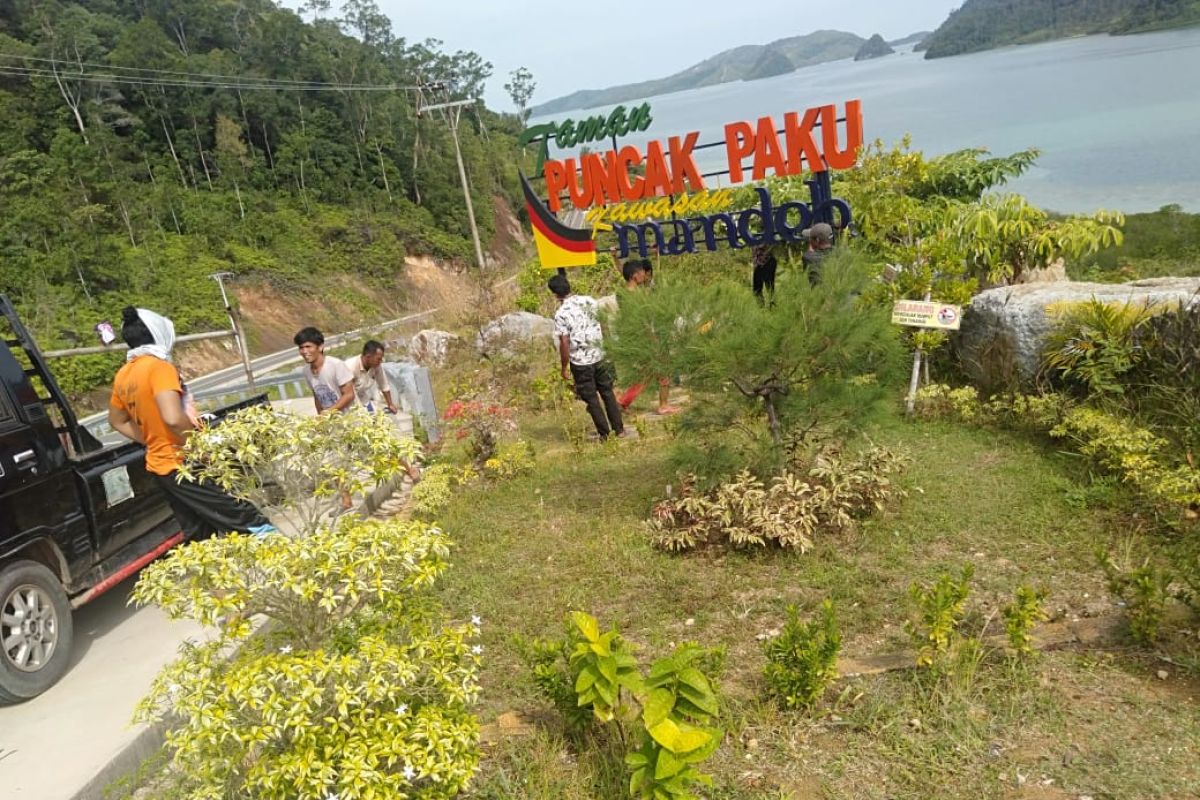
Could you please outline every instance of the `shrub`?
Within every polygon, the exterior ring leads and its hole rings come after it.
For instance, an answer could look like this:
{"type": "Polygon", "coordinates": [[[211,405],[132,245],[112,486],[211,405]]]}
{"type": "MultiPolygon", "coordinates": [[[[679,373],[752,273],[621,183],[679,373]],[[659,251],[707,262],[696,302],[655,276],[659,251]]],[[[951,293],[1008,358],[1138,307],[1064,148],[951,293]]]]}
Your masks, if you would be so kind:
{"type": "Polygon", "coordinates": [[[1153,317],[1135,331],[1136,343],[1144,355],[1127,376],[1127,402],[1141,420],[1164,436],[1175,442],[1187,453],[1195,455],[1200,449],[1200,297],[1195,297],[1189,305],[1183,304],[1153,317]]]}
{"type": "MultiPolygon", "coordinates": [[[[560,642],[536,642],[531,657],[537,687],[561,709],[574,701],[576,709],[588,710],[592,719],[616,731],[621,743],[631,742],[625,733],[625,725],[636,725],[640,732],[634,749],[626,755],[625,763],[630,772],[629,794],[639,800],[687,800],[695,797],[692,790],[696,784],[711,785],[711,778],[700,772],[697,766],[711,756],[721,741],[722,731],[710,726],[719,709],[710,681],[698,667],[706,652],[694,645],[681,645],[671,655],[653,662],[646,675],[615,628],[602,632],[596,618],[579,611],[571,613],[568,637],[560,642]]],[[[587,724],[576,711],[567,711],[566,717],[575,728],[587,724]]]]}
{"type": "Polygon", "coordinates": [[[1165,613],[1172,580],[1171,574],[1153,564],[1149,557],[1135,559],[1131,541],[1125,548],[1119,563],[1114,561],[1111,554],[1105,550],[1098,551],[1099,563],[1107,578],[1109,591],[1123,603],[1130,628],[1130,635],[1136,643],[1149,646],[1157,640],[1165,613]]]}
{"type": "Polygon", "coordinates": [[[1067,412],[1059,424],[1050,431],[1051,436],[1073,442],[1080,452],[1136,489],[1162,510],[1171,511],[1200,507],[1200,471],[1185,463],[1173,467],[1168,465],[1168,442],[1152,432],[1106,412],[1087,407],[1078,407],[1067,412]]]}
{"type": "Polygon", "coordinates": [[[820,531],[845,532],[853,529],[857,520],[883,509],[885,502],[900,493],[890,478],[904,466],[905,458],[880,448],[873,448],[855,458],[847,458],[834,448],[819,454],[804,478],[788,470],[773,479],[769,486],[746,470],[709,492],[698,492],[693,478],[685,479],[679,497],[658,502],[653,511],[649,526],[655,545],[670,551],[680,551],[706,545],[727,543],[735,547],[776,546],[805,552],[812,547],[814,535],[820,531]]]}
{"type": "Polygon", "coordinates": [[[414,485],[411,491],[410,500],[413,516],[422,519],[430,520],[446,507],[452,498],[452,490],[457,486],[472,481],[478,475],[472,467],[458,467],[446,464],[435,464],[424,471],[421,481],[414,485]]]}
{"type": "Polygon", "coordinates": [[[1041,604],[1046,592],[1035,590],[1023,585],[1017,589],[1013,603],[1007,605],[1002,609],[1009,646],[1017,657],[1024,658],[1032,655],[1034,651],[1032,644],[1032,631],[1038,623],[1050,618],[1041,604]]]}
{"type": "Polygon", "coordinates": [[[925,667],[937,667],[952,650],[959,638],[958,627],[962,621],[965,604],[970,592],[969,584],[974,572],[973,565],[966,565],[957,581],[945,572],[932,584],[913,583],[908,593],[914,607],[913,617],[904,626],[917,647],[917,665],[925,667]]]}
{"type": "Polygon", "coordinates": [[[789,709],[809,709],[819,701],[827,689],[838,677],[837,662],[841,647],[841,638],[837,625],[832,601],[827,600],[822,603],[819,618],[809,622],[800,622],[798,609],[794,606],[788,607],[788,620],[780,634],[768,641],[766,647],[767,663],[764,674],[769,693],[789,709]]]}
{"type": "Polygon", "coordinates": [[[1057,379],[1087,395],[1111,396],[1124,394],[1126,376],[1144,356],[1144,350],[1137,344],[1135,331],[1153,315],[1153,310],[1143,305],[1127,303],[1111,303],[1092,298],[1086,301],[1050,308],[1056,322],[1043,349],[1042,366],[1052,379],[1057,379]]]}
{"type": "Polygon", "coordinates": [[[140,722],[180,721],[166,736],[170,752],[169,789],[190,800],[277,800],[334,795],[347,800],[387,797],[450,798],[466,787],[478,763],[478,723],[468,710],[476,697],[479,648],[470,644],[476,625],[442,625],[428,590],[446,567],[448,542],[442,531],[419,522],[365,521],[343,516],[335,527],[323,527],[308,538],[230,536],[186,545],[145,569],[134,593],[135,602],[158,604],[172,619],[191,618],[217,630],[205,644],[186,644],[180,657],[157,677],[136,715],[140,722]],[[259,614],[269,619],[261,634],[251,638],[252,619],[259,614]]]}
{"type": "Polygon", "coordinates": [[[276,505],[296,509],[301,533],[315,532],[323,515],[338,507],[340,492],[361,493],[404,473],[407,464],[417,461],[422,448],[414,439],[397,436],[392,422],[387,417],[359,411],[303,417],[277,411],[268,406],[248,408],[225,419],[219,427],[193,432],[184,446],[185,463],[179,472],[186,477],[210,480],[232,494],[262,507],[276,505]]]}
{"type": "Polygon", "coordinates": [[[476,468],[480,468],[495,455],[502,435],[517,429],[514,409],[496,403],[478,399],[457,399],[448,405],[443,414],[447,429],[458,440],[467,440],[467,452],[476,468]]]}
{"type": "Polygon", "coordinates": [[[495,455],[484,463],[483,472],[487,477],[499,480],[510,479],[531,472],[534,466],[534,455],[532,447],[528,442],[522,439],[514,442],[502,444],[498,447],[495,455]]]}

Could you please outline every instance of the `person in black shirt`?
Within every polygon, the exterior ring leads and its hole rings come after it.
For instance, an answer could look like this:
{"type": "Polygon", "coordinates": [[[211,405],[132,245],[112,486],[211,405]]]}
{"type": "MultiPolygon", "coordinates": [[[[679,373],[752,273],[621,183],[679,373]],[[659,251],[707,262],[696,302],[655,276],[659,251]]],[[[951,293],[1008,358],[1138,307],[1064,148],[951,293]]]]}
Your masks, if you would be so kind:
{"type": "Polygon", "coordinates": [[[775,280],[777,265],[777,260],[772,251],[770,245],[764,244],[753,247],[752,256],[752,264],[753,268],[752,281],[753,291],[759,302],[762,303],[764,290],[773,295],[775,290],[775,280]]]}

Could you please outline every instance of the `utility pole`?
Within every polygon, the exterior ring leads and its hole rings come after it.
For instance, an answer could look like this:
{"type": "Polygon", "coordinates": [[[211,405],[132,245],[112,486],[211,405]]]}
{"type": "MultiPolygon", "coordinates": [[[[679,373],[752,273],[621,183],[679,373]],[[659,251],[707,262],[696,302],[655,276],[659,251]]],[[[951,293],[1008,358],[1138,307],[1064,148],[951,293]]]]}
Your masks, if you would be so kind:
{"type": "Polygon", "coordinates": [[[463,100],[424,106],[418,108],[418,116],[430,111],[444,111],[454,140],[457,164],[461,182],[478,265],[481,271],[486,267],[472,202],[469,185],[461,150],[458,130],[461,113],[464,107],[472,105],[477,101],[463,100]]]}
{"type": "Polygon", "coordinates": [[[233,272],[218,272],[208,275],[211,279],[215,280],[219,285],[225,309],[230,320],[235,339],[247,378],[248,386],[252,389],[256,388],[246,340],[238,316],[229,302],[223,279],[235,277],[233,272]]]}

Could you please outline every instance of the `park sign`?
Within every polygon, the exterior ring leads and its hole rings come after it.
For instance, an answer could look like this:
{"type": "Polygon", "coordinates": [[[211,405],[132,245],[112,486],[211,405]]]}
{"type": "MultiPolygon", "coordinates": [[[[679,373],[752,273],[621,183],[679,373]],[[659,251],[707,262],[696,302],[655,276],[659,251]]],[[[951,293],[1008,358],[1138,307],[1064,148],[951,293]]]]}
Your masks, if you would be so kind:
{"type": "Polygon", "coordinates": [[[538,157],[536,169],[541,172],[548,157],[548,145],[552,138],[557,147],[565,149],[595,142],[611,140],[615,143],[618,138],[634,133],[647,131],[653,120],[649,103],[644,103],[630,110],[623,105],[616,106],[609,114],[589,117],[577,123],[569,118],[557,123],[553,122],[539,124],[528,127],[518,138],[518,146],[522,148],[533,142],[539,142],[538,157]]]}
{"type": "Polygon", "coordinates": [[[893,308],[892,323],[905,326],[943,330],[960,330],[962,312],[959,306],[926,301],[901,300],[896,302],[893,308]]]}
{"type": "Polygon", "coordinates": [[[576,157],[545,161],[542,167],[548,201],[542,203],[523,174],[521,179],[542,267],[549,269],[596,263],[595,235],[610,229],[615,236],[617,258],[626,258],[635,250],[644,257],[653,249],[663,255],[682,255],[703,248],[712,251],[723,241],[733,248],[801,240],[801,231],[822,220],[841,230],[851,222],[849,204],[830,195],[829,171],[854,167],[863,139],[861,101],[848,100],[841,118],[834,104],[785,113],[781,128],[772,116],[725,124],[723,141],[700,144],[700,131],[648,142],[643,149],[629,144],[601,152],[585,152],[576,157]],[[739,210],[732,210],[733,193],[724,189],[711,192],[704,179],[725,174],[732,185],[809,172],[810,203],[790,202],[775,205],[766,189],[756,188],[757,205],[739,210]],[[724,148],[727,169],[702,175],[694,159],[694,151],[711,147],[724,148]],[[567,223],[582,214],[588,225],[567,223]],[[844,136],[839,135],[839,123],[844,124],[844,136]]]}

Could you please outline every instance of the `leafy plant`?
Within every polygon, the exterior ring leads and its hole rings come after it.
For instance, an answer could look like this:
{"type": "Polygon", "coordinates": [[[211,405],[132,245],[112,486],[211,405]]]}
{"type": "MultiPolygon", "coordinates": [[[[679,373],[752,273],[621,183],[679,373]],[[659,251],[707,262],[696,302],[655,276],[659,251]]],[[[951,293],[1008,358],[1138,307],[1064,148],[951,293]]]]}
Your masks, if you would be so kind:
{"type": "Polygon", "coordinates": [[[457,486],[471,482],[478,474],[473,467],[459,467],[442,462],[431,466],[423,472],[421,481],[414,485],[410,494],[411,509],[414,517],[430,520],[443,510],[451,502],[453,489],[457,486]]]}
{"type": "Polygon", "coordinates": [[[1114,561],[1110,552],[1101,549],[1097,554],[1100,565],[1107,579],[1109,591],[1123,603],[1130,627],[1130,635],[1137,644],[1150,645],[1157,640],[1165,613],[1172,577],[1170,573],[1154,565],[1148,556],[1139,560],[1134,557],[1132,540],[1125,547],[1119,563],[1114,561]]]}
{"type": "Polygon", "coordinates": [[[478,399],[457,399],[448,404],[443,414],[447,429],[456,439],[467,440],[467,453],[476,468],[482,468],[487,461],[495,456],[502,435],[517,430],[515,410],[497,403],[478,399]]]}
{"type": "Polygon", "coordinates": [[[941,574],[933,584],[913,583],[908,593],[914,608],[913,618],[906,623],[905,627],[917,648],[917,665],[925,667],[935,667],[944,660],[958,639],[958,627],[962,621],[965,604],[970,592],[969,584],[974,572],[973,565],[967,564],[957,580],[948,573],[941,574]]]}
{"type": "Polygon", "coordinates": [[[495,454],[484,463],[483,472],[487,477],[498,480],[506,480],[531,472],[534,466],[534,456],[532,446],[526,441],[522,439],[509,443],[504,443],[499,446],[495,454]]]}
{"type": "Polygon", "coordinates": [[[361,493],[400,475],[420,457],[421,447],[414,439],[397,436],[392,422],[383,415],[373,415],[362,411],[301,417],[262,406],[245,409],[225,419],[219,427],[197,431],[187,438],[183,451],[185,461],[179,472],[189,479],[205,479],[261,507],[280,506],[295,509],[301,533],[315,533],[324,514],[338,507],[340,492],[361,493]]]}
{"type": "Polygon", "coordinates": [[[1106,396],[1123,394],[1125,390],[1124,378],[1142,359],[1144,352],[1136,338],[1137,329],[1153,316],[1154,310],[1143,305],[1110,303],[1094,299],[1050,309],[1056,324],[1047,338],[1042,359],[1043,368],[1054,378],[1058,378],[1088,394],[1106,396]]]}
{"type": "Polygon", "coordinates": [[[838,677],[837,662],[841,647],[841,637],[838,629],[832,601],[826,600],[821,604],[819,617],[809,622],[801,622],[797,606],[790,606],[787,611],[788,619],[781,633],[766,643],[767,664],[764,671],[769,693],[789,709],[809,709],[819,701],[827,689],[838,677]]]}
{"type": "Polygon", "coordinates": [[[1005,623],[1005,628],[1010,648],[1020,658],[1027,658],[1033,654],[1032,633],[1038,623],[1050,619],[1042,605],[1045,593],[1022,585],[1016,591],[1014,601],[1003,608],[1002,613],[1005,623]]]}
{"type": "Polygon", "coordinates": [[[629,794],[640,800],[695,800],[694,785],[711,785],[711,779],[697,767],[717,749],[723,732],[711,726],[719,705],[709,680],[697,666],[704,661],[705,651],[693,645],[681,645],[671,655],[651,663],[648,674],[642,674],[637,662],[615,628],[602,632],[596,618],[578,610],[571,614],[568,638],[560,642],[536,641],[530,655],[536,686],[564,713],[569,725],[576,730],[586,725],[588,718],[615,730],[623,745],[635,747],[624,760],[630,772],[629,794]],[[631,724],[641,729],[637,741],[631,744],[625,730],[631,724]],[[573,697],[575,709],[567,709],[573,697]],[[589,712],[581,717],[577,710],[589,712]]]}
{"type": "Polygon", "coordinates": [[[478,764],[478,723],[469,710],[476,697],[480,649],[469,642],[477,632],[476,624],[442,624],[428,590],[446,567],[449,541],[439,529],[419,523],[368,521],[343,516],[336,526],[322,527],[307,538],[230,536],[186,545],[145,569],[133,595],[138,604],[158,604],[171,619],[193,619],[216,631],[205,643],[184,645],[180,658],[158,675],[135,718],[155,724],[169,717],[180,722],[166,734],[172,766],[167,775],[172,797],[284,800],[332,795],[351,800],[385,797],[451,798],[467,785],[478,764]],[[259,615],[270,621],[259,636],[251,636],[259,615]]]}
{"type": "Polygon", "coordinates": [[[788,470],[772,479],[769,486],[746,470],[708,492],[698,491],[694,478],[685,478],[678,496],[657,503],[648,525],[656,545],[671,552],[727,542],[734,547],[776,546],[806,552],[818,531],[843,532],[851,530],[858,520],[883,509],[887,501],[901,493],[890,477],[902,469],[906,458],[878,447],[854,457],[845,457],[837,448],[829,448],[818,454],[804,476],[788,470]]]}

